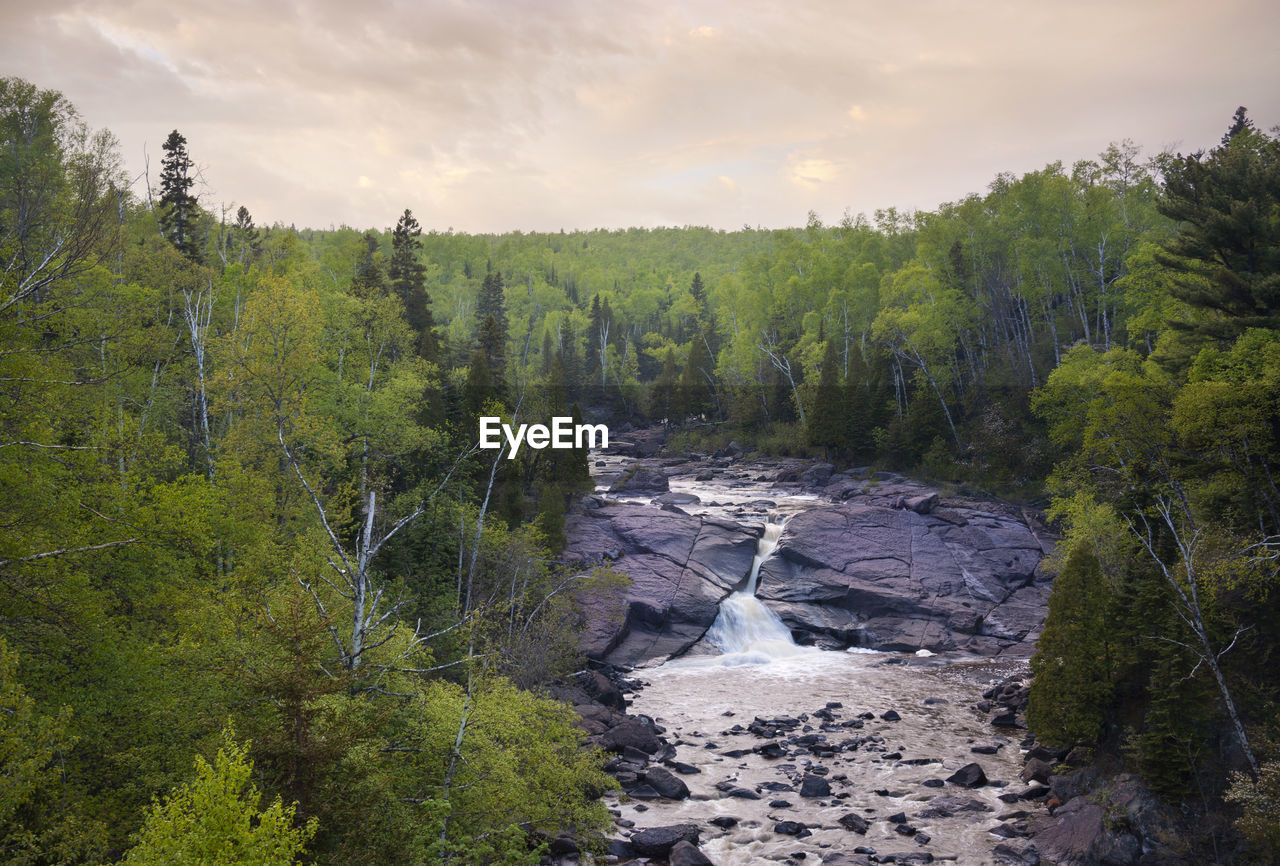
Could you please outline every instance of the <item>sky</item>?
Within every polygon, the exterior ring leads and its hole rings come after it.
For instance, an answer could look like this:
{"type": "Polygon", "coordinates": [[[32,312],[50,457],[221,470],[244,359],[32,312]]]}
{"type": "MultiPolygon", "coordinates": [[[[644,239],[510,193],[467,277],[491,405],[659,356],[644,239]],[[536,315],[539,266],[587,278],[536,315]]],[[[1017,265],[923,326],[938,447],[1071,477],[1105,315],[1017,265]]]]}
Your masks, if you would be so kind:
{"type": "Polygon", "coordinates": [[[0,0],[0,73],[63,92],[90,126],[113,131],[132,177],[158,176],[164,138],[178,128],[201,172],[200,202],[212,211],[246,205],[258,224],[387,228],[409,207],[427,231],[490,232],[698,225],[726,229],[804,225],[811,211],[826,223],[888,207],[926,210],[985,190],[995,176],[1096,157],[1109,143],[1131,138],[1148,154],[1209,148],[1221,138],[1237,105],[1246,105],[1259,129],[1280,125],[1280,4],[1270,0],[898,0],[688,0],[679,3],[656,0],[399,0],[218,0],[0,0]]]}

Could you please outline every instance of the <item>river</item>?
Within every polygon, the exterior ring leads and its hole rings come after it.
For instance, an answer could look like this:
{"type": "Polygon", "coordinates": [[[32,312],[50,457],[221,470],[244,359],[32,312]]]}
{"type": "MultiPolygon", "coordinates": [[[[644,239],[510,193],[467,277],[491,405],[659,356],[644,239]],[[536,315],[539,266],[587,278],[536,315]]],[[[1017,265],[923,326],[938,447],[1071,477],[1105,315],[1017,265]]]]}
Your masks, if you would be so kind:
{"type": "Polygon", "coordinates": [[[773,861],[819,863],[862,846],[883,855],[912,853],[974,866],[996,862],[991,851],[1002,840],[987,831],[1017,816],[1025,804],[1005,804],[997,796],[1024,788],[1017,780],[1023,764],[1018,742],[1000,734],[973,706],[990,685],[1027,669],[1024,661],[944,655],[822,650],[795,645],[788,628],[754,596],[760,565],[774,550],[790,516],[821,503],[813,496],[780,496],[763,483],[702,484],[673,478],[672,490],[699,497],[684,507],[692,513],[766,523],[752,568],[741,588],[727,598],[707,636],[682,658],[635,672],[645,686],[630,697],[630,713],[651,716],[676,748],[691,795],[688,799],[635,801],[621,794],[610,797],[622,837],[633,829],[694,822],[702,831],[701,850],[716,864],[744,864],[773,861]],[[944,780],[973,761],[980,765],[991,784],[969,789],[944,780]],[[815,785],[821,796],[799,796],[805,775],[826,781],[815,785]],[[751,749],[776,742],[762,754],[751,749]]]}

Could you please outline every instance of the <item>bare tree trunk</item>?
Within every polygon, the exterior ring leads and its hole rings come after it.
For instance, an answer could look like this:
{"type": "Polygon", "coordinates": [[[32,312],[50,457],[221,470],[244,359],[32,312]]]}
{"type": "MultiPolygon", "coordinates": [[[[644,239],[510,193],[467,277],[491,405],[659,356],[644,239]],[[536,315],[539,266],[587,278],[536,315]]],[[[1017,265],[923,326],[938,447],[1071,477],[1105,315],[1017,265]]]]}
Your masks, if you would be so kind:
{"type": "Polygon", "coordinates": [[[1197,668],[1202,664],[1207,665],[1213,676],[1239,746],[1256,778],[1259,770],[1259,765],[1250,745],[1241,719],[1219,663],[1220,658],[1232,649],[1245,628],[1238,629],[1229,646],[1219,651],[1215,651],[1208,631],[1199,597],[1199,578],[1195,562],[1195,552],[1199,531],[1193,529],[1190,537],[1173,517],[1171,507],[1163,497],[1157,497],[1156,508],[1179,550],[1185,586],[1157,553],[1154,533],[1143,514],[1137,514],[1143,525],[1143,532],[1130,520],[1131,529],[1160,569],[1167,583],[1179,598],[1174,610],[1196,637],[1196,644],[1189,644],[1164,638],[1190,651],[1198,658],[1197,668]]]}

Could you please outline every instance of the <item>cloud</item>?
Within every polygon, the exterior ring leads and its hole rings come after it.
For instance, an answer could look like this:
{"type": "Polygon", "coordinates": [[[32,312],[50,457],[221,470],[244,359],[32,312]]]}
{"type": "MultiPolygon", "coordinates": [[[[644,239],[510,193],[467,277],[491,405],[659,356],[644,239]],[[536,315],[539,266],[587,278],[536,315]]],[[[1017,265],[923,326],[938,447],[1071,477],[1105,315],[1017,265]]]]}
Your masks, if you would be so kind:
{"type": "Polygon", "coordinates": [[[9,72],[64,92],[93,124],[114,130],[135,173],[172,128],[183,131],[208,183],[205,200],[246,202],[260,222],[386,226],[407,205],[428,228],[487,231],[654,223],[802,225],[809,209],[825,216],[886,206],[927,207],[984,188],[994,174],[1093,156],[1110,141],[1130,136],[1153,150],[1175,139],[1194,147],[1216,142],[1236,105],[1245,103],[1263,129],[1280,122],[1280,55],[1269,45],[1280,11],[1265,0],[1238,0],[1207,15],[1190,0],[1142,0],[1120,5],[1093,0],[1072,4],[921,1],[905,8],[831,0],[667,2],[527,4],[506,0],[347,3],[340,0],[205,3],[149,0],[104,4],[80,0],[12,0],[0,12],[0,44],[9,72]]]}

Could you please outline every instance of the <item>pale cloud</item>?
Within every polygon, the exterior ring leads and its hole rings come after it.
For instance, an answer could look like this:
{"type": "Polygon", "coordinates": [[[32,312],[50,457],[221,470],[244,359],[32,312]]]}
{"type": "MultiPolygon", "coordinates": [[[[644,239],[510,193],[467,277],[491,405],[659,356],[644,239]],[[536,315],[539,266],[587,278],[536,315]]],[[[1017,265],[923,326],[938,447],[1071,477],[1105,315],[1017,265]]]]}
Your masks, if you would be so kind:
{"type": "Polygon", "coordinates": [[[203,171],[205,203],[244,202],[261,222],[383,227],[409,206],[427,228],[481,231],[665,224],[794,226],[812,209],[828,219],[887,206],[927,208],[984,188],[995,174],[1091,157],[1115,139],[1132,138],[1152,152],[1173,141],[1190,150],[1216,142],[1236,105],[1246,104],[1260,128],[1280,123],[1280,54],[1271,47],[1280,12],[1269,0],[1240,0],[1207,10],[1191,0],[1074,3],[920,0],[906,8],[832,0],[595,3],[590,0],[380,3],[133,0],[109,4],[78,0],[9,0],[0,11],[0,52],[9,73],[64,92],[93,126],[112,128],[134,173],[158,166],[160,144],[170,129],[181,129],[203,171]]]}

